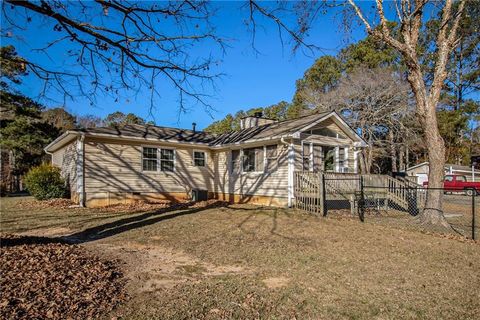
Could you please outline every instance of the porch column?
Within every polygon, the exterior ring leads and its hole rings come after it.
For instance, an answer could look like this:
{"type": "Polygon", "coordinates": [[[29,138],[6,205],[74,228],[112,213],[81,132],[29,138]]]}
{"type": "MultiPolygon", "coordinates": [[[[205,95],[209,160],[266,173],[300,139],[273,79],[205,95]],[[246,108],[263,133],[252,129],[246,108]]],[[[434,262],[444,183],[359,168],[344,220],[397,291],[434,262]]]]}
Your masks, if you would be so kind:
{"type": "Polygon", "coordinates": [[[309,151],[310,149],[309,166],[310,166],[309,171],[314,171],[314,148],[313,143],[310,143],[310,146],[309,151]]]}
{"type": "Polygon", "coordinates": [[[358,153],[361,151],[355,150],[353,152],[353,156],[354,160],[353,169],[354,173],[358,173],[358,153]]]}
{"type": "Polygon", "coordinates": [[[334,162],[335,170],[333,171],[338,172],[340,171],[339,162],[339,150],[340,150],[339,146],[336,146],[335,149],[335,153],[334,162]]]}
{"type": "Polygon", "coordinates": [[[346,147],[344,149],[344,166],[342,167],[347,168],[347,172],[351,171],[349,169],[349,149],[350,148],[346,147]]]}

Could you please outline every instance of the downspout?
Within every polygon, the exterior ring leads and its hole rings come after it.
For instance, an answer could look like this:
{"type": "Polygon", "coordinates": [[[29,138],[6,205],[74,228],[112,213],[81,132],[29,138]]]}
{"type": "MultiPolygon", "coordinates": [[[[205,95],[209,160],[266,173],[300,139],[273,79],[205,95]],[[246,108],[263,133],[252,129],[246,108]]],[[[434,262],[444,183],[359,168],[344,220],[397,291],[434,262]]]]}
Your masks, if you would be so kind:
{"type": "Polygon", "coordinates": [[[77,141],[77,172],[76,191],[79,197],[79,206],[81,207],[85,207],[85,195],[84,172],[84,142],[85,136],[86,135],[82,134],[81,135],[77,141]]]}
{"type": "Polygon", "coordinates": [[[293,142],[289,142],[285,141],[286,136],[282,136],[280,142],[285,145],[288,146],[288,185],[287,189],[288,199],[288,207],[292,207],[294,195],[293,185],[294,177],[294,165],[295,157],[294,153],[293,142]]]}

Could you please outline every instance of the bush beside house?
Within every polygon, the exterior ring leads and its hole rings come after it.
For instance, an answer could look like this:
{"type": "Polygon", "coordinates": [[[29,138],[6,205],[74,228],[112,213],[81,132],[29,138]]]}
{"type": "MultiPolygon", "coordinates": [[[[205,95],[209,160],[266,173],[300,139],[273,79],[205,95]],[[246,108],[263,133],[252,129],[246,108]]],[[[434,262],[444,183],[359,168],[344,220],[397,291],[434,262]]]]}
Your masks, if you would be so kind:
{"type": "Polygon", "coordinates": [[[29,170],[25,177],[25,185],[32,196],[39,200],[44,200],[54,198],[62,198],[66,196],[68,189],[65,180],[61,176],[59,168],[54,167],[49,164],[42,164],[29,170]]]}

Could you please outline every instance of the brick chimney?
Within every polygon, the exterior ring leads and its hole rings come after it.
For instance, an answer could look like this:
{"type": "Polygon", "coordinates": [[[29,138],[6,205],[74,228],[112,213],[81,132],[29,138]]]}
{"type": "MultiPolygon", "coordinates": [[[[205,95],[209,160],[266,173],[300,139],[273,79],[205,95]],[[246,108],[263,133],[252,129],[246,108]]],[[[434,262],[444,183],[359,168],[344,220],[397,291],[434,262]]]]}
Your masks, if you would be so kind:
{"type": "Polygon", "coordinates": [[[245,129],[255,127],[261,126],[267,124],[276,122],[276,120],[263,117],[263,112],[256,112],[251,116],[247,116],[240,119],[240,123],[241,129],[245,129]]]}

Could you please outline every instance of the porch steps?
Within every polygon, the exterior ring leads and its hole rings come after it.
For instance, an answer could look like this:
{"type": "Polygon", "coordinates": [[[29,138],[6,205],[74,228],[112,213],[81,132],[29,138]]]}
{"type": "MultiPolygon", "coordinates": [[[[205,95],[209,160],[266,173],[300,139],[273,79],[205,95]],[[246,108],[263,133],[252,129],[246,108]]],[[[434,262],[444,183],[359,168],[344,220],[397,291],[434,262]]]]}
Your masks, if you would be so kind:
{"type": "MultiPolygon", "coordinates": [[[[355,198],[360,189],[361,177],[363,180],[364,192],[368,198],[382,200],[386,201],[387,207],[392,207],[399,210],[410,212],[413,206],[418,211],[418,206],[423,204],[425,199],[425,190],[420,186],[406,179],[397,179],[387,175],[368,175],[350,174],[324,173],[326,196],[333,195],[345,200],[350,201],[352,209],[356,204],[355,198]]],[[[319,201],[323,200],[322,189],[322,173],[308,172],[296,172],[295,177],[295,197],[298,207],[307,211],[318,211],[319,201]]]]}

